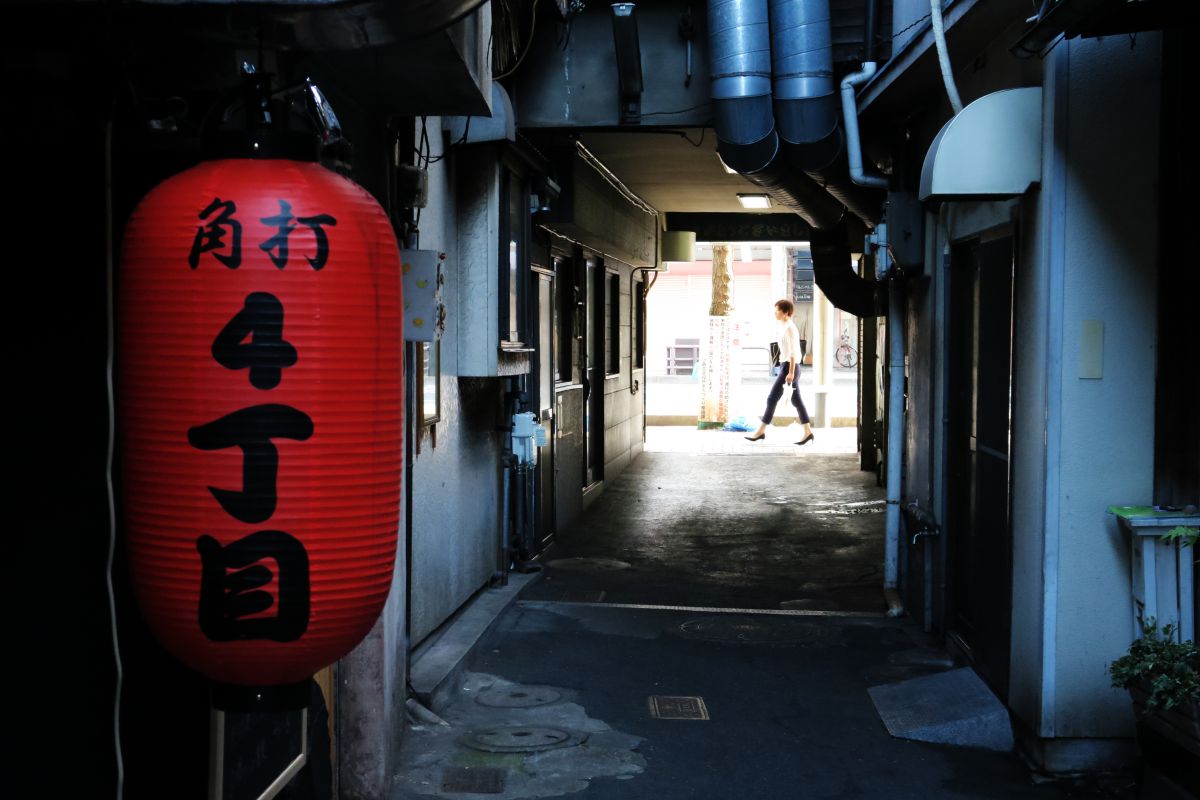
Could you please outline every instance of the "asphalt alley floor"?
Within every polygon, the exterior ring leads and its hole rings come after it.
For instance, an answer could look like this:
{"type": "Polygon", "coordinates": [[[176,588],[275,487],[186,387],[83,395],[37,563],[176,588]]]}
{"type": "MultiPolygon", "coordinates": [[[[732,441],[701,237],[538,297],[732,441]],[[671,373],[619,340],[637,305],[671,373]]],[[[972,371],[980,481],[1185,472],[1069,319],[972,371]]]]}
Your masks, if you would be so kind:
{"type": "Polygon", "coordinates": [[[455,698],[435,711],[449,724],[413,724],[405,734],[395,800],[435,797],[485,798],[569,797],[603,799],[744,798],[1131,798],[1129,781],[1047,781],[1034,775],[1018,755],[894,739],[888,734],[868,694],[868,688],[950,669],[953,662],[910,620],[884,617],[880,574],[866,574],[882,557],[883,513],[869,510],[881,496],[873,476],[858,472],[854,455],[812,454],[750,457],[659,452],[640,455],[550,553],[545,575],[505,612],[473,652],[455,698]]]}
{"type": "MultiPolygon", "coordinates": [[[[787,428],[768,432],[768,444],[747,442],[740,433],[692,431],[690,437],[649,436],[650,443],[672,442],[673,451],[643,452],[599,497],[572,529],[561,533],[547,560],[546,576],[525,592],[526,599],[737,608],[883,612],[882,575],[885,494],[872,473],[859,471],[854,453],[833,453],[794,447],[787,428]]],[[[816,441],[835,439],[819,429],[816,441]]]]}

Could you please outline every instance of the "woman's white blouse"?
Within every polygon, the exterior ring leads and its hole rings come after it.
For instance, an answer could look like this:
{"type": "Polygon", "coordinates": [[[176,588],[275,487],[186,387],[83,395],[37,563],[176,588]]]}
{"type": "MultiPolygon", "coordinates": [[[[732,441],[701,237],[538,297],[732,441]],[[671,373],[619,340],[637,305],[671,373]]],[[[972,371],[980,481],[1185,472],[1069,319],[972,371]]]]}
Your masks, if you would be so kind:
{"type": "Polygon", "coordinates": [[[794,359],[798,364],[801,360],[801,355],[798,329],[790,319],[785,322],[781,322],[779,326],[779,336],[778,343],[780,351],[780,364],[784,365],[794,359]]]}

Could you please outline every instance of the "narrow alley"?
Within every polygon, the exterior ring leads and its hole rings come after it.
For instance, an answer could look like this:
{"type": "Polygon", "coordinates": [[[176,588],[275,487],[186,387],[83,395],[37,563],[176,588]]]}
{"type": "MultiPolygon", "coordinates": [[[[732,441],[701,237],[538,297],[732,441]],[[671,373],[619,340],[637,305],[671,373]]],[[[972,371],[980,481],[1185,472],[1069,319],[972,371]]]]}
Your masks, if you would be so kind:
{"type": "Polygon", "coordinates": [[[440,798],[1192,800],[1200,796],[1200,560],[1200,370],[1196,369],[1196,249],[1186,234],[1200,217],[1187,37],[1197,2],[1143,0],[0,0],[9,179],[5,234],[12,424],[15,629],[10,644],[14,781],[33,776],[19,795],[113,800],[417,800],[440,798]]]}
{"type": "Polygon", "coordinates": [[[883,535],[883,497],[872,475],[858,470],[852,438],[823,430],[850,452],[810,452],[784,445],[761,449],[735,433],[650,429],[644,452],[549,554],[545,572],[531,581],[447,681],[433,710],[445,720],[416,724],[406,735],[396,800],[438,796],[633,798],[1011,798],[1128,797],[1128,781],[1082,782],[1037,780],[1025,761],[987,740],[989,720],[966,692],[941,697],[948,716],[939,722],[930,705],[908,707],[908,723],[933,741],[980,742],[968,747],[892,738],[869,691],[956,669],[951,656],[909,619],[886,618],[879,569],[883,535]]]}

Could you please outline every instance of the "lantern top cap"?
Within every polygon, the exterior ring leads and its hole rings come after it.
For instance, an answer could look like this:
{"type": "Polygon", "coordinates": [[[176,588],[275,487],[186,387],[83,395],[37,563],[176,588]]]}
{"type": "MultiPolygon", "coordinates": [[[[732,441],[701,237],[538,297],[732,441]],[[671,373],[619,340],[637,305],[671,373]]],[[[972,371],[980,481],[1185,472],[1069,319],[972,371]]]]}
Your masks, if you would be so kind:
{"type": "Polygon", "coordinates": [[[259,72],[251,63],[243,63],[239,85],[227,91],[209,117],[210,121],[201,133],[204,158],[242,158],[317,161],[323,147],[344,143],[339,122],[327,100],[314,83],[306,78],[304,84],[279,92],[273,92],[271,73],[259,72]]]}

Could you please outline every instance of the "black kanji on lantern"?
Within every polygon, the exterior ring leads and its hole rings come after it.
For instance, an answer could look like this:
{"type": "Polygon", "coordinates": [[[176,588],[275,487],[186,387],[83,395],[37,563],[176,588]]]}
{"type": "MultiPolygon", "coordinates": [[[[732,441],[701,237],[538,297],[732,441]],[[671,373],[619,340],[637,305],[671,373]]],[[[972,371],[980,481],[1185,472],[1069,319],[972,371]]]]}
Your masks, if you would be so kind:
{"type": "Polygon", "coordinates": [[[212,202],[197,215],[206,225],[198,226],[188,258],[190,269],[198,268],[200,255],[206,252],[229,249],[227,253],[213,252],[213,257],[229,269],[237,269],[241,261],[241,242],[242,226],[233,216],[236,212],[236,204],[232,201],[222,201],[215,197],[212,202]],[[227,231],[231,234],[232,241],[227,243],[224,238],[227,231]],[[219,210],[221,211],[213,220],[208,218],[219,210]]]}
{"type": "Polygon", "coordinates": [[[294,221],[312,230],[316,243],[316,257],[305,257],[314,270],[319,271],[324,267],[328,259],[329,251],[328,237],[323,226],[336,226],[337,222],[333,216],[326,214],[319,214],[307,217],[294,217],[291,212],[291,205],[283,200],[278,200],[281,214],[262,218],[262,222],[276,228],[276,234],[258,246],[266,252],[278,269],[282,269],[287,265],[289,253],[288,239],[297,226],[290,223],[294,221]]]}
{"type": "Polygon", "coordinates": [[[313,434],[313,422],[307,414],[289,406],[274,404],[262,404],[232,412],[210,423],[189,428],[188,443],[199,450],[218,450],[237,446],[243,451],[243,487],[240,491],[209,487],[210,491],[226,512],[240,521],[253,524],[268,520],[275,511],[277,501],[276,482],[278,467],[278,451],[271,440],[281,438],[304,441],[313,434]]]}
{"type": "Polygon", "coordinates": [[[230,320],[213,341],[211,351],[215,360],[223,366],[232,370],[248,368],[250,384],[261,390],[269,390],[279,385],[283,369],[295,365],[297,361],[297,350],[283,338],[284,307],[277,297],[269,293],[255,292],[246,297],[243,308],[230,320]],[[251,341],[243,343],[248,335],[251,341]]]}
{"type": "Polygon", "coordinates": [[[310,582],[308,554],[302,543],[286,532],[263,529],[223,547],[211,536],[200,536],[196,544],[202,563],[198,624],[205,636],[214,641],[261,639],[284,642],[297,640],[305,633],[310,617],[310,582]],[[275,597],[266,589],[274,578],[275,597]],[[274,605],[274,614],[264,615],[274,605]],[[274,561],[274,572],[266,563],[274,561]]]}

